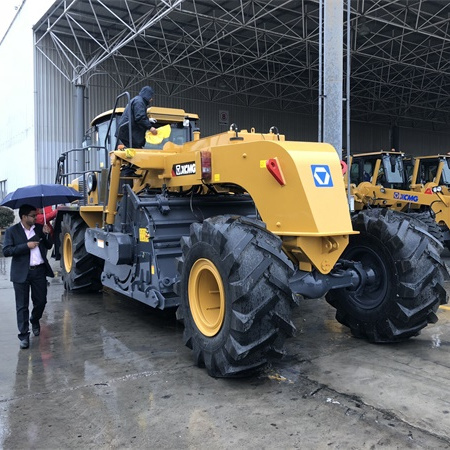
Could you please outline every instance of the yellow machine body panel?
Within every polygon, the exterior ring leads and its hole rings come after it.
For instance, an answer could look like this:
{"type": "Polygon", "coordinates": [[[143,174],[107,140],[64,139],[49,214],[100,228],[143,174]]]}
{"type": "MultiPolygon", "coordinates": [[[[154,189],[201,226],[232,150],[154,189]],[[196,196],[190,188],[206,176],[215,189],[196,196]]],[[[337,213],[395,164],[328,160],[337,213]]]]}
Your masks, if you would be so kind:
{"type": "Polygon", "coordinates": [[[239,146],[225,146],[212,151],[212,183],[236,183],[243,187],[253,198],[263,219],[269,230],[279,235],[296,236],[325,236],[347,234],[352,230],[345,194],[340,165],[335,150],[326,144],[317,144],[290,142],[263,142],[243,144],[239,146]],[[331,175],[327,187],[317,186],[313,171],[314,167],[329,167],[331,175]],[[276,158],[285,180],[286,185],[280,185],[266,167],[267,161],[276,158]],[[331,223],[329,219],[330,208],[336,212],[331,223]]]}
{"type": "Polygon", "coordinates": [[[102,225],[103,221],[103,206],[95,205],[97,206],[81,206],[79,210],[80,215],[90,228],[94,228],[102,225]]]}
{"type": "Polygon", "coordinates": [[[115,155],[140,169],[144,177],[137,182],[137,190],[143,186],[160,187],[165,184],[168,188],[172,188],[202,184],[201,161],[201,151],[211,152],[211,179],[205,182],[209,184],[233,184],[242,187],[254,200],[261,216],[269,230],[279,235],[296,236],[332,236],[352,233],[352,229],[340,163],[334,148],[328,144],[261,140],[253,142],[241,141],[224,145],[214,145],[209,137],[183,146],[171,145],[161,151],[134,150],[132,157],[127,157],[126,151],[115,151],[115,155]],[[280,184],[266,167],[267,162],[276,158],[286,184],[280,184]],[[174,166],[190,163],[195,164],[195,173],[175,175],[174,166]],[[173,153],[175,147],[189,147],[189,151],[173,153]],[[333,221],[329,220],[331,209],[333,213],[333,221]],[[314,176],[319,169],[318,178],[314,176]]]}
{"type": "Polygon", "coordinates": [[[113,223],[118,192],[112,186],[119,186],[114,177],[120,177],[120,167],[126,163],[138,168],[137,173],[140,177],[134,182],[133,191],[138,192],[146,187],[176,189],[205,184],[231,191],[245,191],[251,196],[261,217],[271,232],[282,237],[291,259],[297,261],[303,270],[311,270],[313,265],[324,273],[329,272],[339,258],[348,243],[348,236],[355,233],[352,227],[339,158],[333,147],[328,144],[284,141],[284,137],[273,134],[259,134],[242,130],[238,135],[231,131],[178,146],[171,143],[166,145],[163,150],[147,150],[127,149],[113,152],[112,159],[111,187],[106,222],[113,223]],[[202,159],[206,154],[210,160],[210,174],[206,180],[202,171],[202,159]]]}

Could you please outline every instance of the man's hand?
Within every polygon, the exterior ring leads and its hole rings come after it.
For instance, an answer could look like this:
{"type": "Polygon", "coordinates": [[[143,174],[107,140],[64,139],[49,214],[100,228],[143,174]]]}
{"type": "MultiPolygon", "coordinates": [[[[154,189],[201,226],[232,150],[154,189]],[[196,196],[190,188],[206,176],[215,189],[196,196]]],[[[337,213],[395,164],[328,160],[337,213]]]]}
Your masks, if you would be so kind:
{"type": "Polygon", "coordinates": [[[153,135],[157,135],[157,129],[153,127],[152,128],[151,126],[150,131],[153,135]]]}
{"type": "Polygon", "coordinates": [[[49,234],[51,231],[51,230],[48,224],[46,222],[43,226],[43,231],[45,234],[49,234]]]}
{"type": "Polygon", "coordinates": [[[29,241],[28,240],[27,245],[29,249],[33,249],[37,247],[38,247],[39,243],[38,241],[29,241]]]}

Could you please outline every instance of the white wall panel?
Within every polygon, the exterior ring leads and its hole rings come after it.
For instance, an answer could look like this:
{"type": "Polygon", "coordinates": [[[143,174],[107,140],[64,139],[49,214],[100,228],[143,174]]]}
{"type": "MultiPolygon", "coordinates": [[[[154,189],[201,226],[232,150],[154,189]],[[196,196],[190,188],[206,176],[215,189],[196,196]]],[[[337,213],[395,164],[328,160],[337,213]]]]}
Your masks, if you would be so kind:
{"type": "Polygon", "coordinates": [[[61,153],[73,146],[74,136],[73,112],[75,104],[73,86],[38,52],[36,52],[36,78],[35,82],[36,98],[36,147],[38,170],[38,182],[54,182],[56,170],[56,162],[61,153]]]}
{"type": "Polygon", "coordinates": [[[44,13],[53,2],[53,0],[41,0],[39,1],[25,1],[16,16],[13,23],[0,46],[0,62],[2,67],[0,89],[0,118],[2,142],[0,149],[0,157],[3,162],[0,166],[0,180],[7,180],[6,192],[11,192],[18,187],[35,183],[38,177],[37,167],[39,166],[35,143],[35,100],[33,63],[34,45],[32,26],[44,13]]]}

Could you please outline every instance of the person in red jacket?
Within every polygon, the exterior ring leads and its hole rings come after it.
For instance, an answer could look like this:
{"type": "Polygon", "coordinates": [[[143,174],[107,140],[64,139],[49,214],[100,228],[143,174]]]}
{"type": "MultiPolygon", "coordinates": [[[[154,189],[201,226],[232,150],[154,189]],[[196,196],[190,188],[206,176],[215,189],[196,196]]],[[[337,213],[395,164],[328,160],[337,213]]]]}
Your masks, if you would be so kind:
{"type": "Polygon", "coordinates": [[[50,221],[54,219],[57,215],[58,211],[56,208],[54,211],[52,206],[48,206],[44,208],[45,212],[45,216],[43,211],[42,209],[38,209],[38,214],[37,214],[35,223],[42,225],[46,223],[49,227],[51,236],[53,237],[54,231],[53,227],[50,223],[50,221]]]}

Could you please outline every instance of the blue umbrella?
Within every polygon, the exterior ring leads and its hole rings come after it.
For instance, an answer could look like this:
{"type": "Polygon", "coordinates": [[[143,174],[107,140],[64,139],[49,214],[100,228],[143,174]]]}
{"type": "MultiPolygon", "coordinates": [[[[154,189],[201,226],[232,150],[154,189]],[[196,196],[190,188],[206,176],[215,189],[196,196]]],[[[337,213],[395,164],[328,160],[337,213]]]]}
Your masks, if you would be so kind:
{"type": "Polygon", "coordinates": [[[16,209],[25,204],[33,206],[36,208],[43,208],[46,206],[69,203],[83,198],[83,195],[74,189],[64,185],[56,184],[39,184],[19,188],[15,191],[9,194],[0,202],[0,206],[4,206],[16,209]]]}

